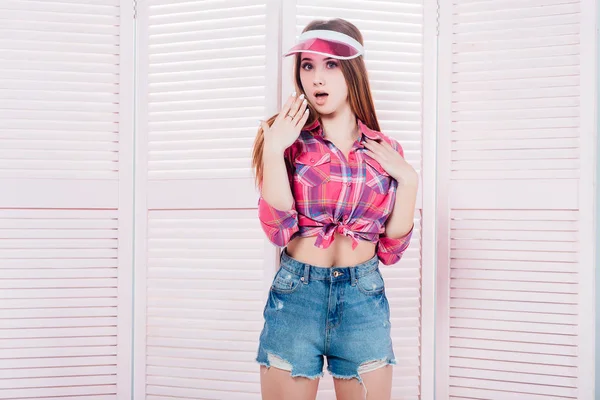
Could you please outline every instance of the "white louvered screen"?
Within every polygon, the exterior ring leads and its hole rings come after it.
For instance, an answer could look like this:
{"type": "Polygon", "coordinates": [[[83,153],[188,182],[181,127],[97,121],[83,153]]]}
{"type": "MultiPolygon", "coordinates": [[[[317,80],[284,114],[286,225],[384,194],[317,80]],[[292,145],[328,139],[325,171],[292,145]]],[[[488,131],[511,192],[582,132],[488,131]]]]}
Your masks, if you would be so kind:
{"type": "MultiPolygon", "coordinates": [[[[382,132],[398,140],[403,146],[406,158],[421,175],[422,157],[422,141],[424,50],[424,6],[422,0],[402,1],[355,1],[351,2],[338,0],[319,1],[313,0],[297,0],[284,3],[283,42],[283,52],[291,46],[307,24],[314,19],[343,18],[355,24],[362,32],[365,43],[365,59],[376,110],[382,132]]],[[[390,303],[393,344],[398,365],[394,368],[393,399],[420,399],[421,351],[420,341],[421,323],[421,235],[422,197],[419,192],[413,239],[402,260],[395,266],[381,268],[386,282],[386,293],[390,303]]],[[[293,79],[292,75],[293,57],[288,57],[283,66],[284,85],[282,95],[284,100],[291,90],[293,79]]],[[[318,399],[334,399],[333,380],[327,372],[319,387],[318,399]]]]}
{"type": "Polygon", "coordinates": [[[0,365],[1,399],[32,398],[62,398],[88,395],[95,399],[116,399],[117,369],[117,320],[118,292],[117,288],[118,262],[117,256],[118,212],[114,210],[63,210],[1,209],[0,214],[0,365]]]}
{"type": "Polygon", "coordinates": [[[76,2],[4,0],[2,4],[0,35],[0,45],[3,60],[0,64],[1,94],[0,98],[2,129],[0,133],[0,178],[45,178],[118,180],[119,92],[113,89],[119,84],[119,0],[98,1],[93,4],[80,4],[76,2]]]}
{"type": "Polygon", "coordinates": [[[263,274],[274,263],[273,250],[265,246],[257,215],[257,196],[251,171],[252,145],[258,129],[258,120],[274,112],[278,60],[276,56],[278,9],[274,1],[153,1],[143,2],[138,9],[140,59],[139,166],[137,178],[138,211],[136,247],[136,293],[140,294],[136,309],[136,355],[134,377],[136,398],[159,399],[219,398],[256,399],[260,397],[259,366],[255,361],[264,305],[263,274]]]}
{"type": "Polygon", "coordinates": [[[149,66],[148,73],[149,95],[149,180],[196,179],[245,178],[251,177],[250,162],[251,147],[254,139],[255,117],[264,113],[265,101],[266,1],[196,1],[186,2],[150,1],[149,30],[149,66]]]}
{"type": "Polygon", "coordinates": [[[130,398],[131,327],[132,137],[131,132],[133,60],[132,4],[115,0],[78,1],[27,1],[5,0],[0,7],[0,199],[0,399],[65,399],[114,400],[130,398]]]}
{"type": "Polygon", "coordinates": [[[209,398],[259,399],[258,366],[254,361],[257,348],[257,339],[262,328],[264,250],[262,232],[254,210],[178,210],[174,211],[150,211],[149,228],[147,332],[147,399],[182,398],[209,398]]]}
{"type": "Polygon", "coordinates": [[[542,0],[477,2],[457,0],[442,6],[440,85],[440,228],[438,326],[438,397],[453,399],[590,399],[593,383],[588,377],[593,361],[591,324],[593,293],[592,191],[589,187],[594,167],[593,148],[595,72],[589,68],[594,65],[592,2],[572,0],[542,0]]]}

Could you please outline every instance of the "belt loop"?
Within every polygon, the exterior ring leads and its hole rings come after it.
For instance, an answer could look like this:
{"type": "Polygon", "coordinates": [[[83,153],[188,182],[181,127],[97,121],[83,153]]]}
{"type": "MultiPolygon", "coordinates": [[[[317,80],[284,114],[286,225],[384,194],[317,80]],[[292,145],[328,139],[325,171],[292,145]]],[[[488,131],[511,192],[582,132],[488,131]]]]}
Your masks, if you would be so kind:
{"type": "Polygon", "coordinates": [[[310,265],[306,264],[305,263],[304,270],[304,274],[301,279],[301,282],[302,280],[304,284],[308,284],[309,282],[309,277],[310,265]]]}
{"type": "Polygon", "coordinates": [[[356,278],[356,267],[350,267],[350,272],[351,286],[355,286],[356,284],[357,279],[356,278]]]}

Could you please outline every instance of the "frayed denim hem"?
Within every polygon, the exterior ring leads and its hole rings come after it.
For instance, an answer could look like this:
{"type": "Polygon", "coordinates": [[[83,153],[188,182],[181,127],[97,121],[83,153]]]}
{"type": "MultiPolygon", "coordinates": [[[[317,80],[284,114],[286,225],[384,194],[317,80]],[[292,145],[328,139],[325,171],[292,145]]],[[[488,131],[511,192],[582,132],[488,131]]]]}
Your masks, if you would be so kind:
{"type": "MultiPolygon", "coordinates": [[[[353,379],[357,379],[359,383],[364,389],[365,400],[367,397],[368,391],[360,374],[358,371],[360,369],[360,365],[357,371],[356,375],[341,375],[333,373],[328,365],[327,369],[331,376],[336,379],[349,380],[353,379]]],[[[379,365],[375,368],[369,370],[361,373],[368,373],[387,366],[390,365],[397,365],[397,361],[395,359],[384,358],[378,359],[371,361],[367,361],[361,364],[361,366],[368,363],[373,362],[381,362],[381,365],[379,365]]]]}
{"type": "Polygon", "coordinates": [[[263,361],[259,359],[259,357],[256,358],[256,361],[259,365],[264,366],[268,369],[274,367],[286,371],[290,372],[290,376],[293,378],[305,378],[311,380],[313,380],[324,377],[323,371],[314,375],[310,375],[298,373],[294,371],[293,364],[278,355],[271,352],[266,352],[268,355],[273,356],[278,358],[285,363],[291,366],[291,370],[277,366],[273,366],[269,360],[263,361]]]}

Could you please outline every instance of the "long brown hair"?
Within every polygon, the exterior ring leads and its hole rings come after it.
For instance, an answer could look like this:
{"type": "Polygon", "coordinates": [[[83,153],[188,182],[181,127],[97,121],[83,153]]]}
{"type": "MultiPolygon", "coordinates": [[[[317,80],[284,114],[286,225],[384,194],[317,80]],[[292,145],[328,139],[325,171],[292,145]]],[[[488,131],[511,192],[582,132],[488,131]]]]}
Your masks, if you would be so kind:
{"type": "MultiPolygon", "coordinates": [[[[351,109],[358,118],[368,127],[373,130],[380,131],[372,97],[368,76],[363,56],[348,60],[340,60],[340,66],[348,87],[348,98],[351,109]]],[[[341,18],[327,20],[314,20],[305,27],[303,32],[311,30],[330,30],[343,33],[355,39],[364,46],[362,34],[355,25],[341,18]]],[[[263,176],[263,165],[262,161],[264,142],[264,135],[262,127],[259,128],[254,144],[252,159],[252,164],[255,174],[256,185],[261,185],[263,176]]],[[[298,95],[302,93],[306,94],[302,86],[300,76],[301,53],[296,53],[293,74],[295,78],[295,89],[298,95]]],[[[321,124],[320,116],[309,103],[308,107],[310,114],[305,126],[310,126],[317,118],[321,124]]],[[[275,114],[267,120],[268,126],[272,125],[279,114],[275,114]]]]}

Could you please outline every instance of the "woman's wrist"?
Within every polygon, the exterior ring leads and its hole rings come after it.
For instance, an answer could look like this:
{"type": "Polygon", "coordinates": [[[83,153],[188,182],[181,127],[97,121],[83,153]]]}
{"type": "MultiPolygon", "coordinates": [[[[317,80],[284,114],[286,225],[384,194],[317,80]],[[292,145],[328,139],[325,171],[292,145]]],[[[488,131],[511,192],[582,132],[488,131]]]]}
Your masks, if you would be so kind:
{"type": "Polygon", "coordinates": [[[275,143],[269,143],[265,142],[263,150],[263,154],[265,155],[274,156],[283,156],[284,153],[286,149],[282,146],[275,143]]]}
{"type": "Polygon", "coordinates": [[[406,187],[414,187],[418,186],[419,182],[419,177],[417,173],[413,169],[410,173],[404,174],[397,179],[399,186],[406,187]]]}

